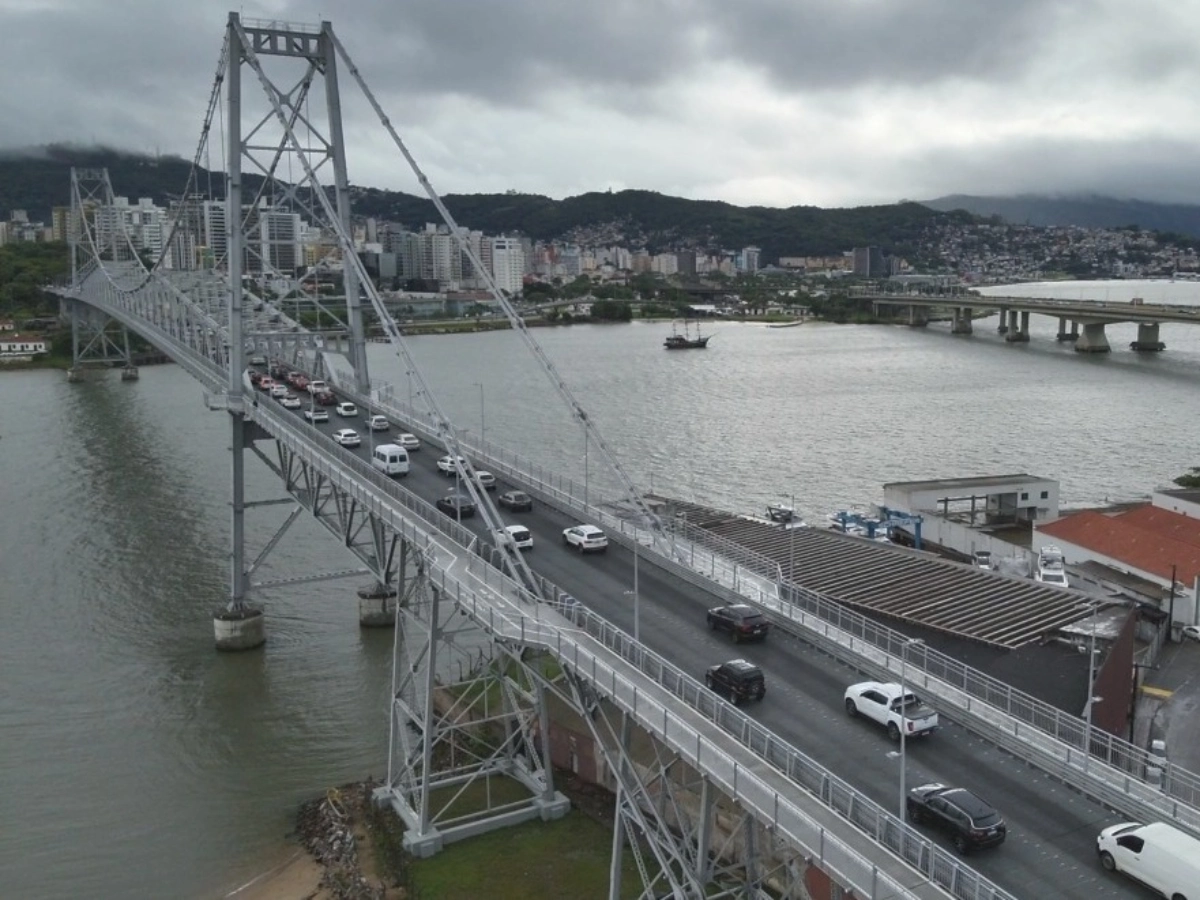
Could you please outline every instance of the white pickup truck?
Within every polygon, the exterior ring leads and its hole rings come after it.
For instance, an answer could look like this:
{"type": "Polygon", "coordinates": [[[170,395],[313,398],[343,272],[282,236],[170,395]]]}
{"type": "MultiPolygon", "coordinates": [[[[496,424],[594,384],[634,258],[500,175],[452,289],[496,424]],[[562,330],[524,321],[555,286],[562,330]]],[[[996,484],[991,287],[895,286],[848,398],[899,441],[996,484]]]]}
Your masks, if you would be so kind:
{"type": "Polygon", "coordinates": [[[844,695],[846,711],[852,716],[862,715],[886,727],[891,739],[899,741],[903,727],[905,737],[914,737],[930,733],[938,727],[938,714],[910,691],[905,691],[902,705],[900,685],[895,683],[864,682],[849,686],[844,695]]]}

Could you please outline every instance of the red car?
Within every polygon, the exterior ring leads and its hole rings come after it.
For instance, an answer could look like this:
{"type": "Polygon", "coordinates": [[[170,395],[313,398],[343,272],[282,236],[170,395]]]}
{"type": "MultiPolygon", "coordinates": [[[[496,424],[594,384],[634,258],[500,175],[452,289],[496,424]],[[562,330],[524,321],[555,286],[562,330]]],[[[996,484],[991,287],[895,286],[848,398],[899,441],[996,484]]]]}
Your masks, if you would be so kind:
{"type": "Polygon", "coordinates": [[[329,406],[334,405],[338,402],[337,397],[333,392],[327,391],[319,391],[314,396],[314,401],[318,404],[324,406],[329,406]]]}
{"type": "Polygon", "coordinates": [[[306,391],[309,382],[306,376],[300,373],[293,373],[288,379],[289,382],[294,389],[298,391],[306,391]]]}

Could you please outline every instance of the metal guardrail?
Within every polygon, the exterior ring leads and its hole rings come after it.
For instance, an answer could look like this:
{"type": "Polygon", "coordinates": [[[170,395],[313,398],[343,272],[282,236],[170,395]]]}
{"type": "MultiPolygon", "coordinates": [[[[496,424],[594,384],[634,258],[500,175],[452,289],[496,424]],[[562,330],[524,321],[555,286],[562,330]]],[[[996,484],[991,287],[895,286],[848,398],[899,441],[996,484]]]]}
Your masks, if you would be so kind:
{"type": "MultiPolygon", "coordinates": [[[[951,716],[1016,755],[1030,758],[1048,773],[1105,804],[1148,820],[1166,817],[1200,837],[1200,776],[1168,762],[1164,769],[1161,789],[1145,781],[1146,767],[1162,764],[1151,759],[1147,751],[1096,727],[1089,729],[1084,721],[938,651],[923,647],[920,653],[910,652],[907,664],[910,675],[951,716]]],[[[666,523],[672,535],[679,536],[674,561],[655,553],[656,561],[682,578],[682,561],[696,572],[779,614],[807,641],[820,634],[826,650],[848,663],[883,675],[900,670],[900,651],[909,637],[812,590],[785,582],[775,560],[679,519],[666,523]],[[816,618],[796,620],[787,606],[816,618]],[[847,637],[831,644],[830,626],[847,637]]],[[[543,500],[567,512],[580,513],[631,545],[637,525],[610,512],[593,487],[584,501],[580,484],[488,442],[476,444],[463,444],[478,462],[522,482],[543,500]]],[[[397,405],[394,413],[424,422],[417,412],[397,405]]],[[[639,542],[647,555],[655,551],[644,536],[639,542]]]]}
{"type": "MultiPolygon", "coordinates": [[[[544,617],[546,607],[522,602],[529,595],[491,564],[475,555],[476,535],[439,513],[437,526],[452,525],[467,542],[456,573],[433,563],[443,589],[491,631],[546,649],[640,721],[643,726],[720,785],[721,789],[779,832],[792,834],[821,867],[868,897],[926,897],[905,887],[846,844],[790,797],[786,788],[755,783],[764,776],[739,762],[729,751],[697,730],[695,724],[646,692],[645,679],[660,687],[815,798],[822,805],[915,868],[938,887],[963,900],[1016,900],[1008,894],[702,685],[667,660],[644,647],[603,618],[581,607],[563,611],[570,623],[639,672],[642,678],[629,679],[564,628],[544,617]],[[485,600],[463,580],[466,574],[491,590],[485,600]]],[[[314,439],[295,418],[262,403],[247,415],[269,429],[291,452],[341,482],[368,490],[356,497],[375,511],[381,504],[367,495],[380,489],[395,501],[400,486],[349,453],[328,454],[336,448],[314,439]]],[[[406,509],[423,515],[428,504],[417,501],[406,509]]],[[[410,539],[419,544],[422,536],[409,526],[410,539]]]]}

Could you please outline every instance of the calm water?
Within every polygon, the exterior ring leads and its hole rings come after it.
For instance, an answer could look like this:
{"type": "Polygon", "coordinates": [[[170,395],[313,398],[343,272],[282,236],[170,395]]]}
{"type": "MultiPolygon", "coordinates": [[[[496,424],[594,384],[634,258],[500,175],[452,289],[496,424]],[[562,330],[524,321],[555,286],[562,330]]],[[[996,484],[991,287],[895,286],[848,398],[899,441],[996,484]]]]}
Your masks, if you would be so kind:
{"type": "MultiPolygon", "coordinates": [[[[0,521],[0,797],[6,825],[0,847],[0,895],[18,897],[207,897],[242,882],[279,852],[296,804],[327,786],[384,771],[391,635],[358,630],[353,582],[326,582],[266,592],[270,641],[262,653],[229,657],[213,652],[209,609],[223,601],[227,576],[227,421],[204,409],[198,386],[176,366],[159,366],[126,385],[113,372],[76,386],[54,371],[0,375],[0,457],[5,515],[0,521]]],[[[714,325],[716,335],[705,352],[666,353],[662,323],[537,330],[535,334],[632,476],[643,486],[749,512],[789,494],[811,520],[835,509],[880,499],[884,481],[1025,471],[1061,480],[1065,505],[1139,497],[1195,465],[1200,428],[1200,327],[1164,326],[1165,354],[1137,356],[1124,350],[1135,328],[1110,327],[1111,357],[1090,359],[1054,342],[1055,320],[1034,317],[1030,345],[1006,346],[991,320],[978,321],[974,337],[949,336],[947,324],[916,331],[901,327],[714,325]]],[[[584,476],[583,437],[514,333],[414,338],[411,347],[443,405],[456,421],[547,464],[584,476]]],[[[262,579],[345,568],[351,559],[303,517],[260,572],[262,579]]],[[[1101,284],[1090,297],[1200,303],[1200,284],[1101,284]]],[[[385,346],[371,345],[373,376],[407,394],[405,367],[385,346]]],[[[251,495],[265,500],[283,493],[263,466],[250,463],[251,495]]],[[[251,547],[262,546],[287,507],[251,517],[251,547]]],[[[589,479],[605,482],[594,445],[588,455],[589,479]]],[[[1069,283],[1056,296],[1079,297],[1080,283],[1069,283]]]]}

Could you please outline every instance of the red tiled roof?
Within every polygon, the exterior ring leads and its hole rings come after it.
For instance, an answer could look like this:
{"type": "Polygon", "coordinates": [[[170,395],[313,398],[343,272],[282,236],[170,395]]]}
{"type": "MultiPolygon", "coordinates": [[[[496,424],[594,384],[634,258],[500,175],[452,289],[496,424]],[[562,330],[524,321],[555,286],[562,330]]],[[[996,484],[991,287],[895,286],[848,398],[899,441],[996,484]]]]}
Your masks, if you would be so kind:
{"type": "Polygon", "coordinates": [[[1161,578],[1169,579],[1175,566],[1177,581],[1190,585],[1200,573],[1200,520],[1147,504],[1114,516],[1088,511],[1071,514],[1037,529],[1041,534],[1080,546],[1161,578]]]}

